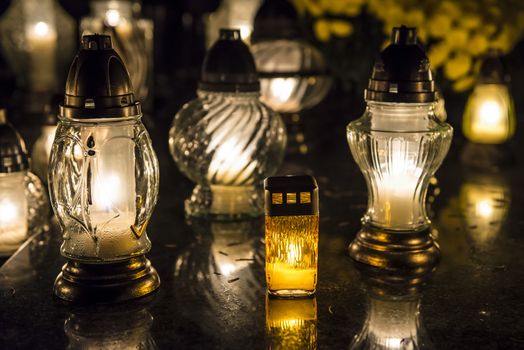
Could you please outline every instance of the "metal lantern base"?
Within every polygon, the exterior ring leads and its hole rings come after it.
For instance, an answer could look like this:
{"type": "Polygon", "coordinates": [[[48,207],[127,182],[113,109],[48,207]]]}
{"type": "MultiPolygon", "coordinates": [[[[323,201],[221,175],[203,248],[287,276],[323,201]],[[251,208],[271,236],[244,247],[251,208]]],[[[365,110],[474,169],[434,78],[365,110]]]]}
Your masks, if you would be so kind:
{"type": "Polygon", "coordinates": [[[143,255],[118,262],[105,264],[95,264],[69,260],[63,267],[61,273],[57,276],[54,286],[54,291],[55,295],[64,300],[76,303],[111,303],[129,300],[145,296],[155,291],[160,285],[160,279],[157,272],[146,257],[143,255]]]}
{"type": "Polygon", "coordinates": [[[356,261],[363,264],[386,269],[408,269],[417,268],[424,269],[432,267],[436,265],[440,258],[440,251],[438,246],[432,236],[429,228],[418,231],[406,232],[391,231],[364,226],[359,232],[354,240],[349,246],[349,255],[356,261]]]}

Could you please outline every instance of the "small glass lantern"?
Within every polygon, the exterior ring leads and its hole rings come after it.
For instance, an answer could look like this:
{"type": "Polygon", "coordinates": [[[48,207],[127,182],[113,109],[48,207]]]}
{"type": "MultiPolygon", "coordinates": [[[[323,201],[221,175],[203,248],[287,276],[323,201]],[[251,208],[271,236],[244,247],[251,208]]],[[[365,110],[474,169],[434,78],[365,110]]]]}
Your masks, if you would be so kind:
{"type": "Polygon", "coordinates": [[[141,9],[140,2],[128,0],[91,0],[90,4],[91,10],[90,16],[82,18],[80,25],[80,31],[81,35],[100,33],[111,35],[113,45],[122,58],[130,74],[135,93],[138,100],[144,101],[149,94],[150,82],[153,66],[153,22],[148,19],[142,18],[140,11],[141,9]]]}
{"type": "Polygon", "coordinates": [[[463,131],[465,136],[472,142],[482,144],[500,144],[509,140],[514,135],[516,119],[513,98],[509,89],[510,78],[505,69],[500,57],[500,52],[496,51],[490,51],[482,63],[477,83],[473,91],[468,100],[464,114],[463,121],[463,131]]]}
{"type": "Polygon", "coordinates": [[[266,319],[267,349],[317,349],[317,304],[316,297],[287,300],[289,299],[276,298],[266,295],[266,319]]]}
{"type": "Polygon", "coordinates": [[[326,71],[326,66],[322,53],[302,38],[298,22],[298,16],[292,4],[286,0],[265,0],[256,15],[251,48],[254,56],[260,78],[262,98],[263,102],[278,112],[285,113],[296,113],[316,105],[327,95],[331,86],[331,80],[326,71]]]}
{"type": "Polygon", "coordinates": [[[49,169],[49,183],[52,205],[63,232],[62,255],[69,260],[55,282],[55,294],[63,299],[73,301],[114,301],[135,298],[152,292],[160,285],[158,275],[145,256],[152,246],[146,234],[146,228],[157,200],[159,176],[158,162],[148,134],[140,119],[142,115],[139,102],[135,100],[129,75],[119,55],[113,50],[110,37],[103,35],[87,35],[82,38],[81,48],[71,66],[67,82],[64,102],[60,107],[59,124],[52,150],[49,169]]]}
{"type": "Polygon", "coordinates": [[[282,297],[300,297],[315,294],[317,280],[318,244],[319,210],[318,203],[318,189],[315,179],[310,176],[275,176],[267,178],[264,182],[266,210],[265,226],[266,248],[266,275],[267,287],[269,294],[282,297]]]}
{"type": "Polygon", "coordinates": [[[172,155],[181,172],[198,184],[185,204],[186,213],[191,216],[227,219],[254,216],[260,216],[263,212],[263,198],[261,194],[261,182],[264,177],[275,173],[282,161],[286,143],[286,134],[285,127],[279,115],[260,102],[260,89],[254,62],[248,47],[241,41],[240,30],[221,29],[220,38],[207,53],[202,70],[202,76],[197,93],[198,97],[184,105],[174,118],[169,137],[169,146],[172,155]]]}
{"type": "Polygon", "coordinates": [[[11,256],[29,236],[41,232],[47,228],[48,210],[48,201],[45,189],[37,176],[30,172],[29,165],[29,160],[24,141],[12,125],[8,123],[4,110],[0,109],[0,257],[11,256]]]}
{"type": "Polygon", "coordinates": [[[41,129],[41,133],[34,145],[31,153],[32,167],[36,175],[45,183],[47,183],[48,168],[51,151],[57,128],[57,124],[58,106],[60,102],[57,95],[52,99],[51,103],[47,104],[44,111],[45,122],[41,129]]]}
{"type": "Polygon", "coordinates": [[[347,128],[348,141],[353,157],[361,169],[366,179],[369,194],[368,209],[362,220],[364,227],[350,247],[352,256],[360,261],[371,264],[381,263],[373,254],[388,253],[394,250],[401,251],[401,247],[405,248],[405,252],[415,254],[423,248],[434,249],[433,242],[429,234],[429,220],[426,213],[425,198],[430,179],[445,158],[450,146],[452,135],[452,128],[434,116],[433,107],[436,100],[435,89],[427,57],[423,49],[417,44],[416,29],[402,26],[393,30],[392,43],[381,54],[375,65],[369,86],[365,93],[367,108],[363,116],[359,119],[350,123],[347,128]],[[401,233],[413,233],[419,238],[411,239],[401,233]]]}
{"type": "Polygon", "coordinates": [[[74,52],[74,38],[75,28],[74,21],[60,6],[57,0],[14,0],[0,20],[0,44],[5,56],[15,73],[20,87],[32,92],[52,93],[57,90],[59,84],[65,76],[66,67],[74,52]]]}

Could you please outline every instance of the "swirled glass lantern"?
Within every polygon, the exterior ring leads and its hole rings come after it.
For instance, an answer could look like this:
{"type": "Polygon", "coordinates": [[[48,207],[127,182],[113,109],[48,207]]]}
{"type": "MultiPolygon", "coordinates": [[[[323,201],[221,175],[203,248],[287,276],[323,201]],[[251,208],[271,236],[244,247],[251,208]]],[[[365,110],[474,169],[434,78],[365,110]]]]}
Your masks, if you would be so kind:
{"type": "Polygon", "coordinates": [[[0,110],[0,256],[10,256],[31,235],[41,232],[46,228],[48,216],[48,202],[46,192],[37,176],[30,172],[28,157],[24,141],[12,126],[7,121],[4,110],[0,110]]]}
{"type": "Polygon", "coordinates": [[[278,112],[287,113],[296,113],[316,105],[324,99],[331,86],[331,79],[326,73],[326,65],[322,53],[302,38],[298,24],[297,14],[293,6],[287,0],[265,0],[256,16],[251,49],[253,53],[260,78],[262,101],[278,112]]]}
{"type": "Polygon", "coordinates": [[[80,31],[81,35],[100,33],[111,35],[112,39],[113,45],[124,61],[129,71],[137,99],[144,100],[148,95],[150,86],[149,81],[152,73],[153,55],[153,22],[148,19],[141,18],[140,9],[140,2],[128,0],[93,0],[90,2],[91,12],[90,16],[82,18],[80,25],[80,31]]]}
{"type": "MultiPolygon", "coordinates": [[[[55,284],[55,293],[63,299],[72,300],[92,297],[85,291],[95,288],[112,289],[104,285],[112,281],[116,294],[111,296],[118,300],[133,298],[151,292],[159,286],[158,276],[145,257],[151,246],[145,231],[157,199],[159,175],[157,159],[148,134],[141,120],[140,104],[135,101],[129,76],[121,59],[112,48],[109,36],[92,35],[83,37],[81,49],[72,64],[67,83],[64,103],[60,106],[59,121],[50,161],[49,182],[52,205],[61,225],[64,240],[61,249],[61,254],[69,260],[55,284]],[[86,282],[82,274],[97,274],[99,281],[94,277],[86,282]],[[107,267],[106,276],[98,270],[104,263],[107,267]],[[126,273],[129,280],[122,282],[126,273]],[[119,290],[119,282],[125,293],[119,290]]],[[[111,299],[110,292],[97,296],[111,299]]]]}
{"type": "Polygon", "coordinates": [[[29,91],[52,93],[57,89],[65,74],[65,68],[74,52],[74,21],[60,6],[57,0],[14,0],[0,20],[0,44],[7,60],[16,74],[19,86],[29,91]]]}
{"type": "MultiPolygon", "coordinates": [[[[407,232],[420,232],[418,247],[406,246],[406,251],[413,253],[424,246],[429,249],[434,248],[432,239],[429,235],[429,221],[425,206],[425,198],[430,179],[445,158],[450,146],[452,135],[452,128],[434,116],[433,105],[436,100],[435,89],[426,54],[417,43],[416,29],[402,27],[393,30],[392,44],[385,49],[375,65],[369,86],[365,93],[367,108],[363,116],[347,125],[347,136],[352,155],[365,177],[369,192],[368,209],[362,220],[364,228],[352,245],[353,255],[359,259],[359,254],[368,247],[375,247],[379,244],[368,243],[377,239],[380,244],[384,244],[384,251],[397,249],[404,244],[415,244],[416,240],[404,241],[398,233],[407,232]],[[372,237],[366,229],[380,234],[376,237],[372,237]],[[395,238],[403,242],[390,245],[395,238]],[[384,231],[391,235],[388,240],[384,231]]],[[[378,262],[366,254],[360,257],[369,263],[378,262]]]]}
{"type": "Polygon", "coordinates": [[[261,215],[263,211],[262,180],[266,177],[275,173],[282,160],[286,142],[285,128],[279,116],[259,101],[259,85],[253,60],[248,48],[241,40],[239,30],[224,30],[220,34],[220,38],[209,51],[204,62],[201,81],[197,92],[198,98],[185,104],[175,117],[170,131],[169,144],[171,153],[180,170],[197,184],[191,196],[186,202],[186,213],[193,216],[225,218],[261,215]]]}
{"type": "Polygon", "coordinates": [[[482,144],[500,144],[508,141],[514,135],[516,120],[513,98],[509,89],[510,78],[505,69],[500,57],[500,52],[496,51],[490,51],[482,63],[478,80],[476,85],[468,100],[465,110],[463,120],[463,131],[465,136],[472,142],[482,144]]]}

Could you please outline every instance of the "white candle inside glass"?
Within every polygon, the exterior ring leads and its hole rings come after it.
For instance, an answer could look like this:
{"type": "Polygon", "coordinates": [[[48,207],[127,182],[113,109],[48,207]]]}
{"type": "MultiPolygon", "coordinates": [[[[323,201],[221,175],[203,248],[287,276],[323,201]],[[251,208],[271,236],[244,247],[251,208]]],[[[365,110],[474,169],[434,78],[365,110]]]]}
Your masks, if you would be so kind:
{"type": "Polygon", "coordinates": [[[56,30],[48,22],[42,21],[27,25],[26,33],[30,57],[29,85],[31,89],[37,91],[53,91],[56,81],[56,56],[57,34],[56,30]]]}
{"type": "Polygon", "coordinates": [[[16,172],[14,173],[0,174],[0,256],[7,256],[14,252],[27,238],[28,226],[27,218],[28,214],[27,201],[25,194],[25,172],[16,172]]]}

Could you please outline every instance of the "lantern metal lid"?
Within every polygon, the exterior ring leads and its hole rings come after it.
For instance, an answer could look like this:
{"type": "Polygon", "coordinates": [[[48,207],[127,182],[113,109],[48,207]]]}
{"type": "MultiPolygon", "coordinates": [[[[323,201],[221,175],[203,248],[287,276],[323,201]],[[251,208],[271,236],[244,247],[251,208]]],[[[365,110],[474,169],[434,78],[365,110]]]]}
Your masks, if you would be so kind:
{"type": "Polygon", "coordinates": [[[94,34],[82,36],[81,46],[70,68],[66,84],[64,103],[60,107],[60,117],[67,119],[81,119],[118,118],[135,117],[141,115],[140,103],[135,100],[133,89],[129,74],[121,58],[113,48],[110,36],[94,34]]]}
{"type": "Polygon", "coordinates": [[[249,48],[242,42],[239,29],[221,29],[219,38],[209,50],[204,60],[201,77],[199,84],[199,89],[204,91],[219,92],[260,92],[260,85],[254,60],[249,48]]]}
{"type": "Polygon", "coordinates": [[[502,54],[501,50],[494,49],[490,49],[486,54],[483,59],[480,67],[479,76],[477,82],[481,84],[509,84],[511,81],[510,75],[508,73],[504,63],[501,58],[502,54]]]}
{"type": "Polygon", "coordinates": [[[301,39],[302,35],[297,13],[293,5],[288,0],[265,0],[262,4],[256,15],[254,22],[254,28],[252,36],[252,42],[255,43],[259,41],[277,39],[301,39]]]}
{"type": "Polygon", "coordinates": [[[394,28],[392,33],[391,44],[382,51],[373,68],[372,76],[369,82],[368,87],[365,91],[365,97],[366,101],[405,103],[427,103],[436,101],[436,90],[432,75],[428,58],[424,50],[418,41],[416,29],[403,26],[394,28]]]}
{"type": "Polygon", "coordinates": [[[273,176],[269,177],[264,180],[265,198],[265,209],[266,215],[275,216],[317,215],[319,211],[318,187],[315,178],[309,175],[290,175],[288,176],[273,176]]]}
{"type": "Polygon", "coordinates": [[[9,173],[23,171],[29,169],[29,159],[24,140],[12,125],[7,121],[5,109],[0,109],[0,173],[9,173]]]}

